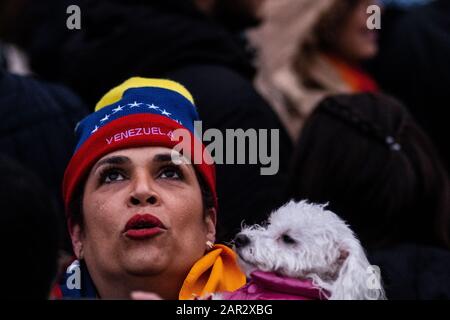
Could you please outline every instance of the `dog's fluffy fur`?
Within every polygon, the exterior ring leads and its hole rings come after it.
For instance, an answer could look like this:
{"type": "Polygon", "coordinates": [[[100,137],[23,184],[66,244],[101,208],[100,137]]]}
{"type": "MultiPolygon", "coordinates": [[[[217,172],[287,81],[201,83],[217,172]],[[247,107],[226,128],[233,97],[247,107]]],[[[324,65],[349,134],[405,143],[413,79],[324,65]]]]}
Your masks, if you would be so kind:
{"type": "Polygon", "coordinates": [[[380,276],[369,263],[360,243],[350,228],[334,213],[325,209],[326,205],[314,205],[305,201],[297,202],[291,201],[270,215],[267,225],[244,227],[238,235],[249,241],[244,245],[234,246],[239,258],[239,263],[248,276],[255,270],[273,272],[290,277],[304,279],[311,279],[315,285],[329,293],[328,299],[385,299],[385,294],[382,288],[380,276]]]}

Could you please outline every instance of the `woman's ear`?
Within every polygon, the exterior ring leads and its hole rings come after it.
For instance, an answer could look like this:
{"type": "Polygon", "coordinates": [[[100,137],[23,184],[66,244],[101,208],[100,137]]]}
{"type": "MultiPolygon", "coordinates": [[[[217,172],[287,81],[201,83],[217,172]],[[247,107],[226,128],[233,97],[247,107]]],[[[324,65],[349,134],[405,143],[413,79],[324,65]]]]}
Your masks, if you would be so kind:
{"type": "Polygon", "coordinates": [[[70,233],[73,250],[78,260],[81,260],[83,257],[83,239],[81,226],[79,224],[75,224],[70,226],[70,233]]]}
{"type": "Polygon", "coordinates": [[[216,230],[217,215],[216,210],[215,208],[208,208],[207,211],[205,221],[207,230],[206,237],[207,235],[207,240],[212,242],[213,243],[215,242],[216,230]]]}

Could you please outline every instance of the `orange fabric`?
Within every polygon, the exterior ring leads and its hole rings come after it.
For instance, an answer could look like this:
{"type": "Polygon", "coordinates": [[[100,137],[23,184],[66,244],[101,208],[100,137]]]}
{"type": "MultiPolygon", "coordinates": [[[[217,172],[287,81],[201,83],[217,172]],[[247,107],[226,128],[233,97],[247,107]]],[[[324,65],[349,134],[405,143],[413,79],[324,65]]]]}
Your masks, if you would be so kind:
{"type": "Polygon", "coordinates": [[[246,284],[246,277],[238,267],[235,253],[229,248],[223,245],[215,245],[213,249],[198,261],[194,265],[187,276],[180,291],[179,296],[179,300],[188,300],[207,295],[211,293],[227,291],[234,291],[246,284]]]}
{"type": "Polygon", "coordinates": [[[338,72],[345,83],[349,85],[355,93],[362,92],[377,92],[379,89],[376,83],[369,75],[358,69],[349,65],[338,58],[330,55],[326,55],[327,59],[337,68],[338,72]]]}

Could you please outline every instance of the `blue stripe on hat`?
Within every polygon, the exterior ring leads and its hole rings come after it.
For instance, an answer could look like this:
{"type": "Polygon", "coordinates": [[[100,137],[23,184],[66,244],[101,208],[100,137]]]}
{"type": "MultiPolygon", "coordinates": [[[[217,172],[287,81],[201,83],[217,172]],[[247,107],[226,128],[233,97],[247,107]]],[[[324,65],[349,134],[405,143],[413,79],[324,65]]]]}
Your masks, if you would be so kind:
{"type": "Polygon", "coordinates": [[[187,99],[179,93],[169,89],[154,87],[143,87],[141,88],[131,88],[126,90],[123,95],[121,100],[113,104],[106,106],[83,119],[76,128],[76,134],[78,138],[78,143],[75,150],[75,153],[79,148],[91,135],[104,126],[122,117],[135,114],[153,114],[170,118],[183,126],[194,134],[194,121],[199,121],[199,116],[194,105],[187,99]]]}

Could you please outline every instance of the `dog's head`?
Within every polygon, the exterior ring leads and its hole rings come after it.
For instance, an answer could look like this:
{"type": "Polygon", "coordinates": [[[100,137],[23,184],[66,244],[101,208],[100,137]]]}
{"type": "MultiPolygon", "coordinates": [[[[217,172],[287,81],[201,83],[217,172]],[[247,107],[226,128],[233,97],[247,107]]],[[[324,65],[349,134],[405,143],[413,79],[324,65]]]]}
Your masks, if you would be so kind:
{"type": "Polygon", "coordinates": [[[309,204],[305,201],[297,202],[292,201],[270,215],[267,225],[246,227],[236,236],[234,243],[240,262],[248,277],[253,270],[273,272],[289,277],[305,279],[312,279],[317,285],[331,293],[331,298],[342,299],[373,298],[375,292],[371,291],[377,285],[370,285],[369,281],[375,280],[369,279],[373,272],[360,244],[348,226],[336,215],[330,211],[325,210],[325,206],[309,204]]]}

